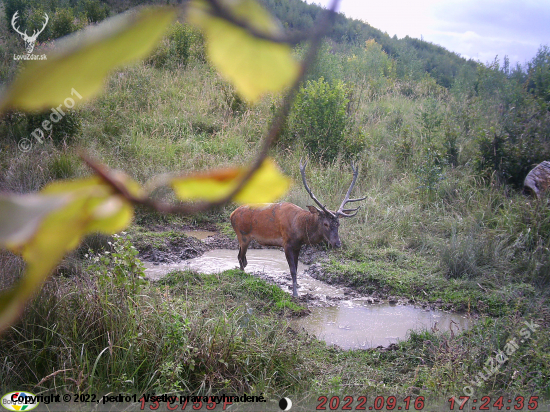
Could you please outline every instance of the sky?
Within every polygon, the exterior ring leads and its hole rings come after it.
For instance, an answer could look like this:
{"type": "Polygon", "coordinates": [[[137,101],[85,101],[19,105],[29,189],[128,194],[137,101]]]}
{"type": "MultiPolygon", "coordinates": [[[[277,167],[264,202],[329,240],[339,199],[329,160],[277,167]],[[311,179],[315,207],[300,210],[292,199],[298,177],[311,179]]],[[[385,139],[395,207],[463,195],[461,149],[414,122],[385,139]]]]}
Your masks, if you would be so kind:
{"type": "MultiPolygon", "coordinates": [[[[492,62],[498,54],[501,61],[506,54],[512,64],[518,63],[523,64],[532,59],[541,45],[550,45],[550,0],[425,0],[421,1],[411,0],[340,0],[339,11],[350,17],[362,20],[391,36],[420,38],[442,46],[466,58],[470,58],[483,63],[492,62]]],[[[326,7],[331,0],[305,0],[309,3],[315,3],[326,7]]]]}

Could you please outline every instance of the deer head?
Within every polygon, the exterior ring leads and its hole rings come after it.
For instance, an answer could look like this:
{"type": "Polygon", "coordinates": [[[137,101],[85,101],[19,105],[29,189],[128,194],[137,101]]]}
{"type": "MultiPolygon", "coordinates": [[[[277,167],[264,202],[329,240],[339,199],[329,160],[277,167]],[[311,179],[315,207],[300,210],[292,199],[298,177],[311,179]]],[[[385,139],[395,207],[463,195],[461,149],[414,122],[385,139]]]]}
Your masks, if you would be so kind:
{"type": "Polygon", "coordinates": [[[18,18],[18,11],[16,11],[13,16],[11,23],[14,30],[23,37],[24,42],[25,40],[25,45],[27,53],[30,54],[33,52],[37,37],[45,28],[49,20],[48,16],[45,12],[45,21],[42,28],[38,31],[34,29],[32,36],[28,36],[26,31],[22,33],[19,28],[20,27],[16,27],[16,21],[18,18]]]}
{"type": "Polygon", "coordinates": [[[305,169],[307,165],[307,160],[304,165],[300,159],[300,170],[304,186],[311,198],[320,208],[320,209],[313,206],[308,206],[311,213],[317,213],[319,216],[319,223],[321,232],[323,236],[332,247],[340,247],[341,243],[340,242],[338,233],[339,221],[339,217],[352,217],[356,215],[360,207],[348,209],[347,207],[347,203],[352,202],[357,202],[366,199],[366,197],[353,199],[349,199],[351,193],[355,185],[358,174],[358,169],[351,163],[353,178],[350,186],[337,212],[329,211],[315,196],[307,185],[305,173],[305,169]]]}

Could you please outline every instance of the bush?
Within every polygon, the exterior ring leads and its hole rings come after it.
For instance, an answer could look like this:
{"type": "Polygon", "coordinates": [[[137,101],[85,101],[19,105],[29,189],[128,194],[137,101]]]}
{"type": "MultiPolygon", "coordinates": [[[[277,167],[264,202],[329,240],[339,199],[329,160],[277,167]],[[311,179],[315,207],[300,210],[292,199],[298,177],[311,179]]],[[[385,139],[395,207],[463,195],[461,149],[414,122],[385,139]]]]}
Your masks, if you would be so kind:
{"type": "Polygon", "coordinates": [[[192,33],[192,29],[188,26],[178,22],[173,25],[169,38],[170,40],[170,47],[172,56],[176,59],[179,65],[186,66],[188,62],[190,55],[190,47],[193,34],[192,33]]]}
{"type": "Polygon", "coordinates": [[[60,8],[62,9],[57,9],[54,15],[51,19],[51,37],[54,39],[62,37],[71,33],[79,29],[79,25],[75,24],[75,19],[73,11],[71,8],[60,8]]]}
{"type": "Polygon", "coordinates": [[[510,183],[517,188],[521,188],[525,177],[535,165],[550,158],[550,141],[548,133],[550,132],[550,114],[546,114],[534,119],[530,119],[524,124],[519,123],[516,130],[499,131],[492,127],[480,131],[478,136],[479,154],[476,163],[478,169],[490,176],[494,171],[502,182],[510,183]]]}
{"type": "Polygon", "coordinates": [[[103,20],[108,17],[109,13],[109,9],[108,9],[107,5],[101,4],[101,2],[97,0],[85,0],[82,4],[82,8],[88,20],[92,23],[97,23],[103,20]]]}
{"type": "Polygon", "coordinates": [[[19,11],[19,18],[18,20],[21,28],[26,24],[25,15],[25,11],[28,6],[26,0],[3,0],[4,8],[4,12],[7,26],[12,32],[11,21],[13,16],[15,12],[19,11]]]}
{"type": "Polygon", "coordinates": [[[204,49],[203,40],[199,32],[187,25],[176,22],[172,27],[168,35],[146,62],[158,68],[173,66],[186,66],[192,56],[204,62],[204,49]]]}
{"type": "Polygon", "coordinates": [[[287,139],[291,137],[304,144],[311,155],[321,158],[326,161],[333,161],[341,151],[345,154],[350,154],[346,149],[345,137],[344,133],[348,125],[347,106],[350,101],[347,97],[348,91],[344,83],[338,81],[331,84],[327,83],[323,77],[316,81],[308,81],[305,87],[302,87],[297,96],[294,105],[293,112],[290,118],[287,133],[287,139]]]}
{"type": "Polygon", "coordinates": [[[49,119],[51,111],[42,113],[28,113],[24,115],[27,121],[27,134],[29,135],[36,130],[35,129],[39,128],[43,131],[46,138],[51,138],[54,143],[61,143],[74,137],[81,131],[81,117],[78,111],[64,111],[65,115],[56,123],[52,123],[50,132],[42,129],[42,122],[49,119]]]}
{"type": "MultiPolygon", "coordinates": [[[[24,32],[26,29],[28,33],[32,33],[33,31],[42,29],[45,21],[45,10],[41,8],[36,8],[34,9],[29,9],[26,11],[25,24],[20,26],[24,32]]],[[[38,37],[38,41],[43,41],[47,39],[51,38],[51,26],[49,22],[44,28],[44,29],[38,37]]]]}

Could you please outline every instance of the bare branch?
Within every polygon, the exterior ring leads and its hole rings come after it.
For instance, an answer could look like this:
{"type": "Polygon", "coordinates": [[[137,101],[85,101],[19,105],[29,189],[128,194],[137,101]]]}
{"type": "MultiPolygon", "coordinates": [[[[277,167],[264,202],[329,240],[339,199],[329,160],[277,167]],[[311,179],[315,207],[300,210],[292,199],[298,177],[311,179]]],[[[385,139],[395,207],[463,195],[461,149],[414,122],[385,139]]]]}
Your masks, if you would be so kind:
{"type": "MultiPolygon", "coordinates": [[[[253,164],[243,176],[241,180],[232,191],[226,197],[214,202],[203,202],[172,204],[156,201],[150,198],[137,198],[127,191],[125,187],[111,177],[104,166],[94,161],[85,154],[80,154],[84,161],[120,194],[133,203],[144,205],[162,213],[181,214],[192,214],[223,205],[231,201],[236,194],[240,192],[245,185],[260,167],[267,156],[269,150],[279,137],[285,120],[289,113],[295,96],[307,71],[313,62],[321,43],[322,38],[336,15],[335,11],[340,0],[333,0],[330,9],[326,10],[315,29],[308,35],[311,40],[309,49],[301,64],[300,72],[295,81],[287,93],[277,114],[272,121],[269,129],[263,140],[262,144],[253,164]]],[[[225,16],[226,10],[220,7],[219,0],[207,0],[220,16],[235,24],[248,30],[253,35],[267,40],[278,42],[263,33],[257,36],[254,29],[249,30],[249,25],[243,22],[235,21],[234,16],[225,16]]]]}
{"type": "MultiPolygon", "coordinates": [[[[308,32],[303,32],[291,35],[272,35],[260,30],[259,30],[244,20],[236,16],[222,4],[221,0],[206,0],[212,8],[211,13],[213,15],[222,18],[238,27],[245,29],[250,34],[257,38],[277,43],[284,43],[292,45],[295,45],[299,43],[310,39],[318,35],[320,30],[314,29],[308,32]]],[[[331,7],[330,10],[332,12],[336,9],[331,7]]]]}

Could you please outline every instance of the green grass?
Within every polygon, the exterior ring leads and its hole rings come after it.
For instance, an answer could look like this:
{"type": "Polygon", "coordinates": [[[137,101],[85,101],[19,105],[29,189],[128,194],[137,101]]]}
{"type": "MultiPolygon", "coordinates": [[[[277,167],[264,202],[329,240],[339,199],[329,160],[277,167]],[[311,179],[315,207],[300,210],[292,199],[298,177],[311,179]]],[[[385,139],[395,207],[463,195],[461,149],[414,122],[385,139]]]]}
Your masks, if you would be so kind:
{"type": "Polygon", "coordinates": [[[240,271],[229,271],[215,275],[201,275],[190,272],[174,272],[156,284],[146,284],[135,294],[111,277],[90,276],[82,280],[59,278],[50,281],[27,312],[23,320],[1,338],[3,365],[1,373],[2,389],[17,387],[35,388],[37,376],[46,376],[62,362],[67,371],[39,384],[40,389],[56,386],[58,390],[101,392],[107,390],[134,392],[156,392],[187,391],[204,394],[210,391],[231,393],[254,392],[269,392],[293,385],[299,390],[301,383],[292,380],[293,368],[303,363],[301,353],[305,350],[303,338],[288,340],[286,331],[288,323],[284,316],[303,309],[291,301],[290,296],[277,288],[240,271]]]}
{"type": "Polygon", "coordinates": [[[440,299],[444,308],[459,311],[477,312],[489,314],[495,316],[507,314],[513,310],[524,307],[526,302],[520,301],[532,298],[534,294],[533,289],[525,285],[518,285],[529,293],[524,296],[504,293],[500,290],[489,290],[490,286],[478,285],[479,281],[456,279],[448,280],[439,272],[435,266],[424,259],[390,249],[367,256],[360,262],[347,261],[343,262],[334,259],[323,265],[324,275],[319,279],[332,283],[343,284],[366,294],[381,293],[387,297],[393,295],[402,296],[420,302],[434,302],[440,299]]]}
{"type": "MultiPolygon", "coordinates": [[[[527,320],[541,325],[527,342],[521,345],[499,369],[496,375],[475,390],[480,394],[548,395],[549,336],[550,312],[539,299],[532,299],[525,306],[525,317],[516,312],[499,318],[483,317],[466,333],[451,336],[430,331],[411,332],[408,340],[387,351],[371,350],[344,351],[328,347],[310,336],[295,332],[289,326],[289,317],[301,314],[303,309],[278,287],[239,270],[230,270],[218,274],[206,275],[188,271],[172,272],[157,283],[146,284],[134,292],[115,279],[91,273],[87,277],[55,278],[50,280],[19,323],[1,338],[0,353],[3,360],[0,376],[3,390],[14,387],[35,392],[55,387],[57,391],[100,393],[106,390],[128,393],[237,393],[261,394],[273,400],[286,395],[305,403],[315,402],[320,395],[399,395],[421,394],[432,402],[441,401],[442,396],[461,395],[463,390],[483,368],[488,360],[514,337],[519,338],[527,320]],[[52,371],[60,370],[60,364],[65,371],[51,376],[52,371]]],[[[402,269],[413,262],[386,252],[357,265],[389,260],[402,269]]],[[[391,272],[386,278],[387,286],[397,281],[391,272]]]]}
{"type": "MultiPolygon", "coordinates": [[[[37,392],[51,388],[82,392],[116,392],[262,392],[274,398],[286,395],[313,402],[319,394],[422,394],[433,397],[457,393],[483,369],[484,363],[518,333],[524,319],[536,319],[543,327],[505,363],[496,376],[479,388],[479,394],[540,394],[548,398],[549,354],[550,214],[546,200],[530,200],[492,175],[478,171],[479,139],[491,127],[504,128],[500,100],[476,95],[470,86],[456,86],[450,91],[430,87],[430,77],[418,81],[369,73],[373,76],[355,84],[348,133],[361,141],[365,149],[354,156],[361,169],[354,194],[367,196],[356,218],[342,219],[340,233],[344,248],[325,264],[326,280],[344,284],[364,292],[403,296],[420,302],[442,300],[444,307],[482,314],[477,326],[460,336],[445,336],[427,331],[414,333],[394,351],[341,351],[290,329],[287,317],[302,313],[302,308],[278,288],[237,270],[217,275],[177,272],[133,295],[114,281],[100,283],[94,273],[81,268],[89,246],[96,252],[107,248],[107,237],[89,237],[75,256],[76,268],[50,281],[19,322],[0,339],[0,386],[37,392]],[[439,156],[441,173],[428,189],[421,186],[432,177],[427,147],[439,156]],[[457,134],[457,163],[452,166],[446,163],[450,130],[457,134]],[[423,112],[441,117],[441,127],[426,117],[423,112]]],[[[80,177],[91,173],[78,157],[80,149],[143,183],[156,174],[176,171],[185,173],[250,162],[280,98],[268,95],[257,106],[234,108],[234,90],[201,58],[191,58],[186,67],[159,68],[141,63],[117,71],[109,77],[103,94],[79,109],[82,129],[65,144],[47,143],[23,154],[15,146],[27,129],[21,114],[11,114],[1,120],[0,190],[20,192],[37,191],[54,179],[80,177]]],[[[180,226],[216,225],[222,233],[233,236],[228,217],[234,207],[229,206],[195,216],[168,216],[138,208],[130,234],[136,246],[166,250],[181,241],[180,226]]],[[[337,209],[352,179],[348,159],[339,156],[333,163],[322,164],[312,157],[306,172],[311,189],[328,208],[337,209]]],[[[297,164],[307,149],[280,145],[270,152],[284,172],[296,182],[284,199],[303,207],[312,203],[302,186],[297,164]]],[[[1,286],[6,287],[21,271],[22,263],[10,254],[0,254],[1,286]]],[[[0,69],[3,79],[16,71],[12,63],[0,69]]],[[[158,190],[153,196],[173,201],[169,190],[158,190]]],[[[0,19],[3,33],[7,32],[6,19],[0,19]]],[[[20,48],[14,42],[6,45],[9,50],[20,48]]]]}

